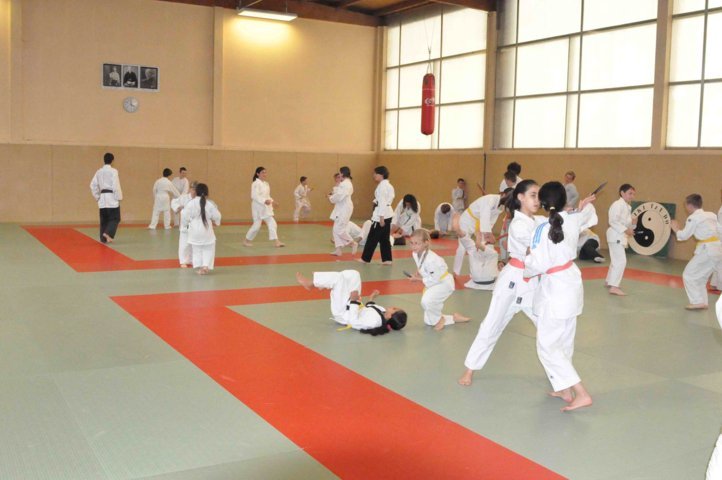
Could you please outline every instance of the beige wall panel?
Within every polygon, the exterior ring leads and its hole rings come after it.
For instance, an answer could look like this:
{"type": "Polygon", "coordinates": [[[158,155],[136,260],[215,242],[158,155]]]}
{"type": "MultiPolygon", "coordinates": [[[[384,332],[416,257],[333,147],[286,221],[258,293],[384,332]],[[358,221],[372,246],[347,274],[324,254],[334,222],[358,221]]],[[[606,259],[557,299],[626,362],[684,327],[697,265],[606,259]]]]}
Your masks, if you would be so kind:
{"type": "Polygon", "coordinates": [[[233,11],[226,11],[224,19],[223,54],[223,92],[222,137],[224,145],[241,147],[245,149],[338,152],[372,151],[373,108],[375,28],[301,19],[288,24],[239,18],[233,11]]]}
{"type": "MultiPolygon", "coordinates": [[[[0,203],[0,222],[48,222],[52,220],[51,194],[51,146],[0,145],[0,169],[4,183],[4,201],[0,203]]],[[[87,178],[87,185],[75,186],[69,187],[71,191],[86,188],[83,192],[90,196],[89,188],[92,172],[87,178]]],[[[77,195],[82,195],[78,190],[77,195]]]]}
{"type": "Polygon", "coordinates": [[[208,155],[208,175],[207,180],[210,192],[210,198],[216,202],[225,221],[242,220],[247,220],[251,219],[250,194],[250,187],[255,165],[252,152],[224,150],[209,150],[208,155]]]}
{"type": "Polygon", "coordinates": [[[45,142],[132,145],[208,145],[211,141],[213,58],[213,12],[211,8],[165,2],[141,0],[68,0],[60,1],[24,0],[22,16],[23,20],[24,140],[45,142]],[[140,90],[102,89],[101,84],[101,67],[104,62],[136,64],[160,67],[160,91],[152,93],[140,90]],[[140,109],[134,115],[124,112],[121,100],[131,94],[140,100],[140,109]]]}
{"type": "MultiPolygon", "coordinates": [[[[52,146],[52,220],[59,222],[81,222],[98,218],[98,208],[97,203],[90,193],[89,185],[96,171],[103,166],[103,154],[108,150],[103,147],[71,146],[52,146]]],[[[126,184],[121,177],[121,185],[126,195],[126,184]]],[[[122,214],[126,213],[122,209],[122,214]]]]}
{"type": "MultiPolygon", "coordinates": [[[[338,171],[338,155],[325,153],[297,153],[296,158],[297,165],[294,189],[297,184],[298,180],[302,175],[308,177],[308,183],[313,189],[309,195],[312,207],[310,220],[319,221],[327,221],[334,206],[328,200],[327,195],[333,187],[333,174],[338,171]]],[[[291,192],[283,198],[284,202],[289,201],[293,203],[295,201],[291,192]]]]}
{"type": "Polygon", "coordinates": [[[374,192],[377,184],[373,179],[373,170],[377,165],[377,156],[374,154],[340,154],[338,157],[338,167],[347,166],[351,169],[354,187],[354,193],[353,197],[354,207],[353,218],[357,220],[363,220],[370,219],[373,208],[372,203],[374,196],[374,192]]]}
{"type": "Polygon", "coordinates": [[[187,167],[189,181],[196,180],[203,183],[207,183],[208,173],[208,149],[164,149],[159,150],[159,173],[164,168],[171,168],[173,174],[171,178],[175,178],[179,173],[180,167],[187,167]]]}
{"type": "Polygon", "coordinates": [[[297,174],[296,153],[288,152],[253,152],[254,166],[248,170],[249,184],[256,167],[263,166],[267,171],[267,179],[271,188],[271,196],[278,204],[274,211],[275,218],[279,221],[287,221],[291,220],[295,206],[293,199],[292,192],[297,184],[297,174]]]}
{"type": "Polygon", "coordinates": [[[11,79],[10,75],[11,67],[11,41],[10,0],[0,0],[0,142],[6,142],[10,140],[11,79]]]}

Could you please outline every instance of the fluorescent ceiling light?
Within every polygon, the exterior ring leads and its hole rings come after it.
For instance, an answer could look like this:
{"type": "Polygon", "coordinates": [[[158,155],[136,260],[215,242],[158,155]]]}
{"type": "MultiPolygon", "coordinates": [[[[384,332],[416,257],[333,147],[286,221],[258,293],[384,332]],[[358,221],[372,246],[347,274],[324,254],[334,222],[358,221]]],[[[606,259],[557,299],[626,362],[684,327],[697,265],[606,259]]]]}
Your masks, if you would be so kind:
{"type": "Polygon", "coordinates": [[[237,14],[241,16],[273,20],[286,21],[291,21],[297,18],[297,14],[293,13],[283,12],[279,12],[249,8],[237,8],[237,14]]]}

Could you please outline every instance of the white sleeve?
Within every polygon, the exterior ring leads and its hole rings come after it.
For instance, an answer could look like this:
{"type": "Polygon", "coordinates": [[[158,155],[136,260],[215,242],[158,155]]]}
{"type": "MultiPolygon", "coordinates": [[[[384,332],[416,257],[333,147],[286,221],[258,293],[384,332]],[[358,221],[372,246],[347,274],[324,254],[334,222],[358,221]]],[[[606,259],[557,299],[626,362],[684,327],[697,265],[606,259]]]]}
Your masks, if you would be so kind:
{"type": "Polygon", "coordinates": [[[299,184],[294,190],[294,196],[297,201],[299,201],[303,198],[302,189],[302,185],[299,184]]]}
{"type": "Polygon", "coordinates": [[[91,181],[90,186],[91,193],[97,202],[100,198],[100,189],[98,184],[97,175],[98,174],[94,175],[91,181]]]}
{"type": "Polygon", "coordinates": [[[332,195],[329,197],[329,201],[334,204],[342,202],[348,195],[347,188],[342,181],[337,187],[334,187],[332,195]]]}
{"type": "Polygon", "coordinates": [[[441,213],[441,203],[436,209],[434,215],[434,230],[440,231],[439,221],[441,213]]]}
{"type": "Polygon", "coordinates": [[[596,213],[596,208],[590,203],[585,205],[584,209],[574,214],[580,216],[579,220],[579,228],[580,232],[594,226],[598,223],[598,217],[596,213]]]}
{"type": "Polygon", "coordinates": [[[174,198],[178,198],[181,194],[172,182],[171,183],[169,179],[168,183],[169,191],[173,196],[174,198]]]}
{"type": "Polygon", "coordinates": [[[190,190],[190,183],[188,179],[186,178],[184,178],[184,184],[181,194],[188,194],[190,190]]]}
{"type": "Polygon", "coordinates": [[[620,234],[624,234],[629,227],[630,226],[625,225],[624,220],[625,212],[621,209],[625,207],[621,202],[615,201],[610,208],[609,213],[609,226],[614,230],[620,234]]]}
{"type": "Polygon", "coordinates": [[[262,190],[262,184],[259,180],[255,180],[252,185],[251,191],[251,195],[252,201],[260,204],[265,205],[266,198],[264,198],[262,190]]]}
{"type": "Polygon", "coordinates": [[[693,216],[689,216],[686,221],[684,229],[677,232],[676,237],[678,241],[684,241],[688,239],[693,235],[696,228],[698,222],[693,216]]]}
{"type": "Polygon", "coordinates": [[[494,208],[489,206],[485,203],[480,211],[479,222],[479,231],[485,233],[490,233],[492,230],[492,209],[494,208]]]}
{"type": "Polygon", "coordinates": [[[210,219],[215,225],[220,226],[221,224],[221,214],[219,210],[215,204],[210,202],[209,202],[212,206],[211,212],[210,215],[210,219]]]}
{"type": "Polygon", "coordinates": [[[118,175],[117,171],[113,173],[113,187],[115,199],[120,202],[123,198],[123,195],[119,178],[119,173],[118,175]]]}

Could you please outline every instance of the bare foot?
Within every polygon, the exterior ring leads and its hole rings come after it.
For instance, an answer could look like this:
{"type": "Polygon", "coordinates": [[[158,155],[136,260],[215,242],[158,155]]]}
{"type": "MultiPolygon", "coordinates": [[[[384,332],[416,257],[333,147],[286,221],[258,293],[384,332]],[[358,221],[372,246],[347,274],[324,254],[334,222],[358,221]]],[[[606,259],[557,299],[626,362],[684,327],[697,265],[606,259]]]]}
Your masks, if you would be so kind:
{"type": "Polygon", "coordinates": [[[336,256],[341,256],[342,254],[342,250],[340,248],[336,248],[333,252],[330,253],[331,255],[336,256]]]}
{"type": "Polygon", "coordinates": [[[356,259],[357,262],[365,264],[369,264],[371,262],[366,262],[366,261],[362,259],[364,258],[360,258],[356,259]]]}
{"type": "Polygon", "coordinates": [[[457,323],[462,323],[469,322],[471,318],[469,317],[464,316],[459,313],[455,312],[453,315],[454,322],[457,323]]]}
{"type": "Polygon", "coordinates": [[[209,273],[209,269],[206,267],[201,267],[198,271],[197,273],[200,275],[206,275],[209,273]]]}
{"type": "Polygon", "coordinates": [[[442,317],[441,318],[433,328],[436,331],[440,331],[444,329],[445,325],[445,320],[442,315],[442,317]]]}
{"type": "Polygon", "coordinates": [[[558,392],[554,392],[554,391],[548,393],[549,396],[561,399],[567,403],[571,403],[574,399],[572,395],[571,389],[567,388],[562,390],[558,392]]]}
{"type": "Polygon", "coordinates": [[[572,411],[581,408],[591,406],[593,403],[591,396],[587,394],[584,395],[578,395],[566,406],[560,409],[562,413],[563,412],[572,411]]]}
{"type": "Polygon", "coordinates": [[[296,278],[299,284],[301,285],[308,290],[311,290],[312,285],[313,287],[313,282],[309,279],[305,277],[299,272],[296,273],[296,278]]]}
{"type": "Polygon", "coordinates": [[[355,241],[354,240],[351,244],[351,251],[352,255],[356,254],[358,249],[358,243],[355,241]]]}
{"type": "Polygon", "coordinates": [[[383,265],[389,266],[393,264],[393,262],[391,261],[383,261],[382,264],[383,265]]]}
{"type": "Polygon", "coordinates": [[[243,243],[244,246],[248,247],[252,247],[253,245],[253,243],[252,242],[248,240],[244,240],[243,243]]]}
{"type": "Polygon", "coordinates": [[[285,244],[278,240],[277,240],[275,244],[275,247],[279,248],[284,247],[285,247],[285,244]]]}
{"type": "Polygon", "coordinates": [[[701,310],[708,309],[708,305],[706,304],[687,304],[689,305],[685,306],[685,309],[690,310],[701,310]]]}
{"type": "Polygon", "coordinates": [[[108,243],[113,243],[114,239],[106,233],[103,233],[103,237],[105,238],[108,243]]]}
{"type": "Polygon", "coordinates": [[[188,265],[184,264],[180,264],[180,268],[184,268],[182,269],[188,268],[188,265]]]}
{"type": "Polygon", "coordinates": [[[470,369],[467,369],[460,379],[459,377],[458,383],[459,385],[466,386],[470,386],[472,383],[472,379],[474,371],[470,369]]]}
{"type": "Polygon", "coordinates": [[[620,289],[618,287],[610,286],[609,289],[609,294],[620,296],[626,296],[626,293],[625,293],[620,289]]]}

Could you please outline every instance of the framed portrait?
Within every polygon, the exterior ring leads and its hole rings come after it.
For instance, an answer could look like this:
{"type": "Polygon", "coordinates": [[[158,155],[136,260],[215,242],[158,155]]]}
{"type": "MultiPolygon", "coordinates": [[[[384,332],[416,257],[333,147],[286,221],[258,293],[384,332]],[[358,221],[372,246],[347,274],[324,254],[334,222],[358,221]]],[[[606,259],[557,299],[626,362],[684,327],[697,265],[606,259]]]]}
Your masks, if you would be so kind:
{"type": "Polygon", "coordinates": [[[139,88],[139,83],[140,67],[137,65],[123,65],[122,70],[122,86],[125,88],[139,88]]]}
{"type": "Polygon", "coordinates": [[[104,63],[102,67],[102,86],[110,88],[122,88],[121,79],[122,65],[116,64],[104,63]]]}
{"type": "Polygon", "coordinates": [[[159,79],[158,77],[159,69],[156,67],[140,66],[140,88],[148,90],[157,91],[159,88],[159,79]]]}

